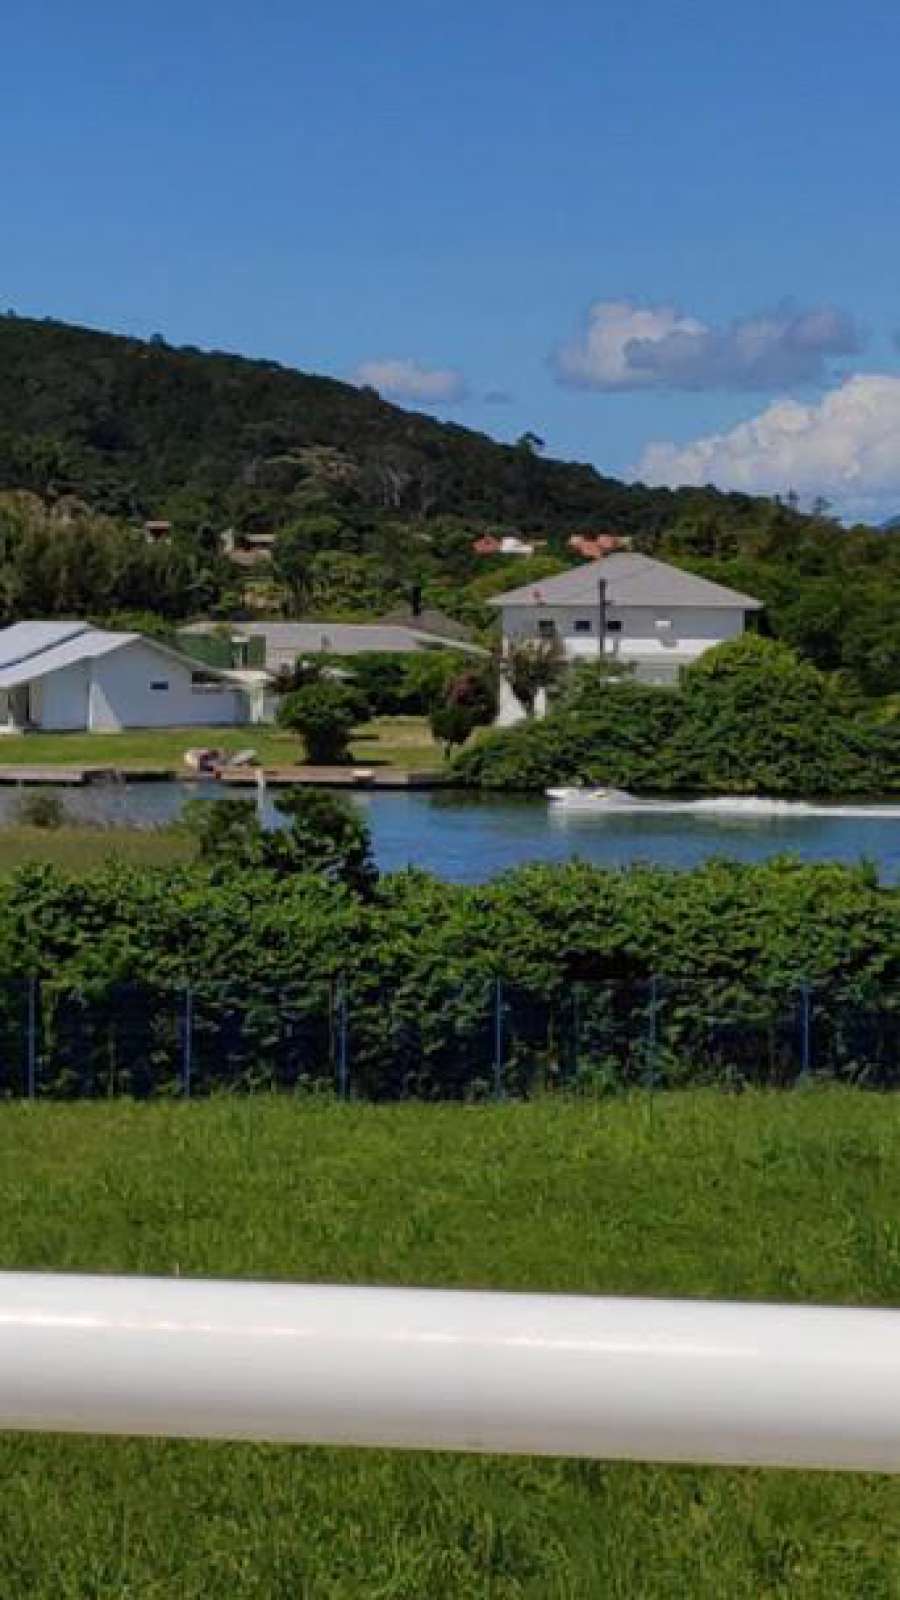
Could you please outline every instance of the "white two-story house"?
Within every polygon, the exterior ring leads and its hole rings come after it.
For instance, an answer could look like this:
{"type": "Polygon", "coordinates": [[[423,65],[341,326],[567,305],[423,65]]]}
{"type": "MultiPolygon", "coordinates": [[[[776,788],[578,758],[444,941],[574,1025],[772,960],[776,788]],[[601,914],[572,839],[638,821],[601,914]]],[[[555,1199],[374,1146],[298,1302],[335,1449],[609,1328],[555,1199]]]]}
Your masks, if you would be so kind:
{"type": "MultiPolygon", "coordinates": [[[[677,684],[680,669],[694,661],[710,647],[743,634],[748,613],[761,610],[761,601],[640,554],[622,551],[541,581],[502,593],[491,601],[501,612],[504,653],[528,640],[556,644],[567,660],[605,658],[627,665],[639,681],[667,685],[677,684]]],[[[501,720],[516,720],[513,713],[501,720]]]]}

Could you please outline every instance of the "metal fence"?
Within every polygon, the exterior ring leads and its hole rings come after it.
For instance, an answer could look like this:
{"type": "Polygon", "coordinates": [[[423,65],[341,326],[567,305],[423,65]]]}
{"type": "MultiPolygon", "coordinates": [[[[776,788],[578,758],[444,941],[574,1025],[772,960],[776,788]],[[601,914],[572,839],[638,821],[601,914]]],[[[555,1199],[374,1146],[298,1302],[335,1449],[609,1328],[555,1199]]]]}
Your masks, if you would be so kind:
{"type": "Polygon", "coordinates": [[[357,974],[332,981],[251,994],[223,982],[169,987],[132,984],[81,989],[34,977],[0,986],[0,1097],[190,1096],[218,1091],[321,1090],[366,1099],[499,1099],[555,1090],[588,1093],[698,1085],[783,1087],[824,1078],[885,1089],[900,1085],[900,994],[850,1000],[802,981],[776,994],[746,998],[731,987],[661,976],[643,980],[568,984],[552,994],[535,994],[497,977],[391,987],[357,974]]]}

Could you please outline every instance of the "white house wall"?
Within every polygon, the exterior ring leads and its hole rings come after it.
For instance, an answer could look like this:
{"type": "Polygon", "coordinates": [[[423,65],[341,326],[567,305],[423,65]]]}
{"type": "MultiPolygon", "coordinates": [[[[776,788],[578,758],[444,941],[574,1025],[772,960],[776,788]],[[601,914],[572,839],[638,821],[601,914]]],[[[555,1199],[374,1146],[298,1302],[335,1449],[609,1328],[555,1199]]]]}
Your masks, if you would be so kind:
{"type": "MultiPolygon", "coordinates": [[[[232,725],[246,721],[246,701],[242,693],[229,684],[197,685],[192,682],[194,675],[190,667],[156,649],[148,641],[138,640],[90,662],[90,701],[89,725],[92,731],[111,731],[131,727],[180,727],[196,725],[232,725]],[[153,689],[153,683],[166,686],[153,689]]],[[[195,671],[204,671],[199,662],[195,671]]]]}
{"type": "Polygon", "coordinates": [[[54,731],[71,731],[84,730],[87,725],[89,694],[89,679],[90,661],[80,661],[33,681],[29,687],[29,712],[32,725],[54,731]]]}
{"type": "MultiPolygon", "coordinates": [[[[745,614],[741,609],[686,607],[617,607],[609,605],[606,624],[620,622],[622,629],[606,634],[606,654],[618,656],[624,661],[645,661],[650,658],[682,664],[697,657],[715,644],[739,637],[744,632],[745,614]],[[666,620],[671,621],[672,627],[657,626],[666,620]]],[[[567,656],[574,659],[596,657],[600,652],[598,606],[585,604],[578,606],[548,606],[533,605],[502,608],[504,642],[519,642],[539,636],[539,622],[554,621],[559,640],[567,656]],[[590,622],[591,632],[576,632],[575,624],[579,621],[590,622]]]]}

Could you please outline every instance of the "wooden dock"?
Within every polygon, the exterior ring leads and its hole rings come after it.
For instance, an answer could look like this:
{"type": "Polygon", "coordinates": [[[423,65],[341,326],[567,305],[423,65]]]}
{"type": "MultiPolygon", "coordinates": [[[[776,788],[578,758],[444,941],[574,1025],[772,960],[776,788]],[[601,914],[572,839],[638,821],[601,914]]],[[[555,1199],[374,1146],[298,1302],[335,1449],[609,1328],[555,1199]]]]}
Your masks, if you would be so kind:
{"type": "Polygon", "coordinates": [[[170,781],[185,775],[170,768],[147,768],[138,766],[82,765],[48,763],[42,764],[23,764],[0,764],[0,785],[48,785],[83,786],[91,784],[142,781],[170,781]]]}
{"type": "MultiPolygon", "coordinates": [[[[0,765],[0,786],[62,785],[72,787],[105,784],[176,781],[186,783],[218,781],[226,787],[256,787],[259,768],[250,766],[225,767],[213,772],[161,767],[53,764],[23,764],[0,765]]],[[[284,765],[262,769],[267,787],[299,786],[365,790],[428,790],[446,785],[449,779],[439,770],[411,770],[389,766],[376,767],[284,765]]]]}
{"type": "MultiPolygon", "coordinates": [[[[267,787],[304,786],[362,790],[424,790],[444,786],[448,780],[442,772],[434,770],[411,770],[393,767],[354,767],[294,765],[262,768],[267,787]]],[[[219,772],[219,781],[226,786],[257,787],[257,768],[226,768],[219,772]]]]}

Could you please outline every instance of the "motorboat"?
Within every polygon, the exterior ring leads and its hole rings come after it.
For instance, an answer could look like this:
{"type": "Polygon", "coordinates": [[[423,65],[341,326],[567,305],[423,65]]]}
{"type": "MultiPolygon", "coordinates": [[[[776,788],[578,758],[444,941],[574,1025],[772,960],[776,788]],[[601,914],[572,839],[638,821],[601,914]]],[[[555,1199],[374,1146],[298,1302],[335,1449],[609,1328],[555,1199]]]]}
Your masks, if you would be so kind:
{"type": "Polygon", "coordinates": [[[582,812],[636,812],[686,816],[711,822],[719,821],[731,824],[742,822],[801,821],[813,818],[851,818],[900,821],[900,805],[818,802],[777,797],[739,795],[689,798],[673,796],[642,797],[611,787],[585,784],[547,788],[544,795],[555,809],[582,812]]]}
{"type": "Polygon", "coordinates": [[[620,806],[625,803],[631,806],[639,803],[625,791],[603,786],[582,785],[576,786],[550,787],[545,792],[547,798],[551,803],[569,808],[588,809],[600,809],[620,806]]]}

